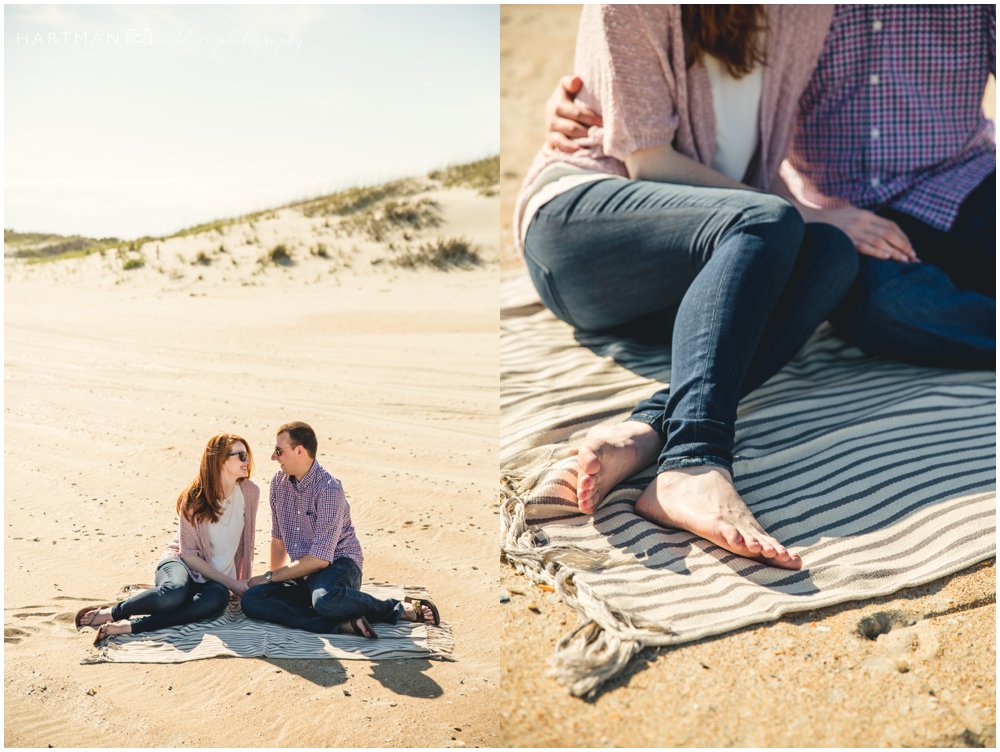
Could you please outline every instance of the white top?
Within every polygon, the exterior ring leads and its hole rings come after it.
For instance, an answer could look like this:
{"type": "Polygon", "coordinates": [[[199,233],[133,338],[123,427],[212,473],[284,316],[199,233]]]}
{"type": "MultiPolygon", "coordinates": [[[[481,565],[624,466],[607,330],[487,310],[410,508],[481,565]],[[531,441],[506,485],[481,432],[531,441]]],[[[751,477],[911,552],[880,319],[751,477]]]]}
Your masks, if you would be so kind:
{"type": "Polygon", "coordinates": [[[742,181],[760,141],[760,105],[763,77],[763,66],[756,66],[752,72],[739,79],[734,78],[717,58],[706,54],[703,59],[710,81],[715,115],[717,148],[712,168],[737,181],[742,181]]]}
{"type": "Polygon", "coordinates": [[[232,494],[222,503],[223,511],[218,522],[208,525],[208,535],[211,547],[211,565],[218,571],[232,578],[236,578],[235,555],[243,535],[245,516],[245,501],[239,483],[237,483],[232,494]]]}

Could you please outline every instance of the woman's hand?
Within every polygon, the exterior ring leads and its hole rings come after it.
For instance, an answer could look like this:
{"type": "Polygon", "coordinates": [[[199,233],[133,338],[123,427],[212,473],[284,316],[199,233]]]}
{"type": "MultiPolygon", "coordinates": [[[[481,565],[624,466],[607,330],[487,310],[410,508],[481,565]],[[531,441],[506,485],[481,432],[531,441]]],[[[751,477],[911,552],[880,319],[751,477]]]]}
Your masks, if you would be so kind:
{"type": "Polygon", "coordinates": [[[549,148],[569,153],[577,151],[580,147],[572,140],[586,136],[590,126],[603,124],[601,116],[588,107],[574,102],[575,98],[583,86],[583,81],[577,76],[564,76],[547,101],[545,107],[546,143],[549,148]]]}
{"type": "Polygon", "coordinates": [[[250,587],[250,580],[234,580],[230,589],[232,593],[239,597],[243,595],[250,587]]]}
{"type": "Polygon", "coordinates": [[[885,260],[890,259],[904,263],[921,263],[908,238],[897,224],[872,212],[851,206],[839,208],[809,209],[803,212],[807,221],[824,222],[836,226],[847,234],[855,244],[858,251],[862,254],[885,260]]]}

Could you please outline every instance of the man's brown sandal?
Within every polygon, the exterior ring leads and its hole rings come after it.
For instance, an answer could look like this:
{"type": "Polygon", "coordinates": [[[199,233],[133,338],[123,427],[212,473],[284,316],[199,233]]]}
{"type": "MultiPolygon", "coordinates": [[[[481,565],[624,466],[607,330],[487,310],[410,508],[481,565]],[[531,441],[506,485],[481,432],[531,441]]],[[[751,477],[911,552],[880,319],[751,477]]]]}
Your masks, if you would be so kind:
{"type": "Polygon", "coordinates": [[[364,615],[350,620],[349,621],[354,631],[355,636],[375,640],[380,638],[364,615]]]}
{"type": "Polygon", "coordinates": [[[416,622],[426,622],[423,611],[423,607],[427,607],[432,612],[432,618],[431,623],[435,626],[440,626],[440,616],[439,611],[436,605],[433,601],[427,598],[418,598],[406,596],[403,601],[413,604],[416,612],[416,622]]]}

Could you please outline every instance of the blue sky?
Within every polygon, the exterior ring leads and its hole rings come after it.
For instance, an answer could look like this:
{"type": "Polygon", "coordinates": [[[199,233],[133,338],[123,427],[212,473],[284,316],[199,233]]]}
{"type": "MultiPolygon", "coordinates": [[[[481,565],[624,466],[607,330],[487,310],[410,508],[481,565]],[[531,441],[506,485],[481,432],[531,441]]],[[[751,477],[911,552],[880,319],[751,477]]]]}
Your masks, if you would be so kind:
{"type": "Polygon", "coordinates": [[[127,238],[168,233],[187,226],[345,187],[425,172],[436,167],[495,154],[499,151],[499,13],[498,6],[65,6],[5,6],[5,228],[127,238]]]}

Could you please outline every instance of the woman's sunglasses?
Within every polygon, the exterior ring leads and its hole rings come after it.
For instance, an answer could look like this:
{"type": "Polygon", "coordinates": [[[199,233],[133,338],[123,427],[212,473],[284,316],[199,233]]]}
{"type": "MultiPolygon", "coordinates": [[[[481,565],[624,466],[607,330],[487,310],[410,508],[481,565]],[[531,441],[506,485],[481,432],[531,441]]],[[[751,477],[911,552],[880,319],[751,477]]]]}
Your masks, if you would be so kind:
{"type": "Polygon", "coordinates": [[[241,462],[245,462],[248,457],[248,453],[245,451],[236,451],[228,453],[227,457],[237,456],[241,462]]]}

